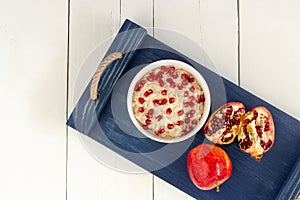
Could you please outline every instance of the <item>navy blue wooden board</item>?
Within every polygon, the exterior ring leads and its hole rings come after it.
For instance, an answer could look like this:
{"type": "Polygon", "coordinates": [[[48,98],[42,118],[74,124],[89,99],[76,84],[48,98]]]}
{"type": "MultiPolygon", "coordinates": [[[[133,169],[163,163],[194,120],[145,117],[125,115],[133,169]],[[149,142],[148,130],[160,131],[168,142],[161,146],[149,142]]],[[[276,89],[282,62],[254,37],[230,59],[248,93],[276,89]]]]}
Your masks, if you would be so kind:
{"type": "MultiPolygon", "coordinates": [[[[238,101],[243,102],[248,110],[255,106],[261,105],[267,107],[271,112],[274,119],[276,131],[276,139],[273,148],[263,156],[262,161],[258,163],[247,154],[243,153],[239,148],[237,142],[222,147],[229,155],[232,161],[233,167],[233,173],[230,179],[221,186],[221,190],[218,194],[214,190],[208,191],[202,191],[196,188],[190,180],[187,173],[186,162],[188,150],[200,144],[204,141],[202,130],[197,133],[196,137],[183,142],[165,145],[146,138],[140,138],[141,134],[134,127],[128,116],[127,108],[122,107],[118,108],[124,117],[124,124],[135,134],[129,135],[121,130],[116,123],[111,106],[111,100],[106,104],[102,102],[100,107],[89,102],[89,84],[83,93],[79,101],[69,119],[67,124],[77,130],[111,149],[159,177],[192,196],[198,199],[203,199],[207,200],[212,199],[274,199],[277,197],[280,199],[295,199],[299,192],[299,181],[300,176],[298,172],[300,165],[298,160],[300,153],[300,122],[266,102],[192,60],[159,41],[148,35],[142,35],[142,41],[131,51],[124,54],[130,53],[130,60],[123,66],[124,72],[135,68],[144,66],[149,63],[163,59],[174,59],[183,61],[192,65],[200,72],[208,83],[211,93],[212,104],[211,112],[224,103],[231,101],[238,101]],[[172,152],[185,145],[190,146],[179,158],[167,166],[164,166],[167,160],[171,160],[177,156],[172,152]],[[92,122],[90,118],[96,116],[100,126],[93,124],[89,124],[90,129],[86,129],[81,126],[92,122]],[[153,156],[150,152],[165,148],[167,149],[162,154],[153,156]],[[90,105],[92,109],[86,109],[86,105],[90,105]],[[158,170],[152,171],[150,170],[156,167],[158,170]],[[99,110],[102,110],[101,115],[99,110]]],[[[133,77],[129,77],[119,85],[120,94],[117,98],[121,105],[125,105],[126,101],[126,94],[129,85],[133,77]]],[[[139,28],[136,30],[140,33],[140,27],[127,20],[121,28],[120,32],[124,32],[128,27],[139,28]]],[[[128,45],[128,40],[132,41],[132,34],[117,41],[119,44],[128,45]]],[[[111,93],[106,94],[109,98],[111,93]]]]}

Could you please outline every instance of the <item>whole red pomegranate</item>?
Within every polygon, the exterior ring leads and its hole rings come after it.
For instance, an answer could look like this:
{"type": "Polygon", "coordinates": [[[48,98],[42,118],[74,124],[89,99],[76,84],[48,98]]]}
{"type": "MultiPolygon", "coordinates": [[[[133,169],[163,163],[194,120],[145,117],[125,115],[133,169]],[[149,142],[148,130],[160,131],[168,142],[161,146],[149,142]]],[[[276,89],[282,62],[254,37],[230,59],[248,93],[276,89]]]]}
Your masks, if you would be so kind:
{"type": "Polygon", "coordinates": [[[203,129],[206,138],[211,141],[218,144],[228,144],[233,142],[237,135],[240,122],[240,118],[245,114],[245,107],[242,103],[238,102],[230,102],[226,104],[225,104],[217,109],[211,116],[206,123],[203,129]]]}
{"type": "Polygon", "coordinates": [[[258,160],[262,158],[263,154],[269,150],[270,150],[274,143],[275,137],[275,131],[274,122],[271,113],[265,107],[259,106],[253,108],[248,112],[244,115],[240,125],[240,131],[238,135],[238,139],[239,145],[242,151],[248,153],[254,158],[258,160]]]}
{"type": "Polygon", "coordinates": [[[231,176],[232,172],[232,165],[231,161],[229,157],[225,151],[219,147],[206,144],[201,144],[196,147],[190,150],[187,159],[187,163],[188,173],[192,181],[199,189],[204,190],[209,190],[215,188],[218,193],[219,191],[219,186],[227,180],[231,176]]]}

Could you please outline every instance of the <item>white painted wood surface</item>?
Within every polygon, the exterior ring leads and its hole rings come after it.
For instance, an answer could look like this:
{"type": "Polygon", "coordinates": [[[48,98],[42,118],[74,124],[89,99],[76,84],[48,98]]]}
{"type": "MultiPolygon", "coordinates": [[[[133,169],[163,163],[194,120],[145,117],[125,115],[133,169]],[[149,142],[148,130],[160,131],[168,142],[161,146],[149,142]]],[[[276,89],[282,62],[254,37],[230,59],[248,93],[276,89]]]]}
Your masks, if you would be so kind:
{"type": "Polygon", "coordinates": [[[0,99],[1,111],[1,130],[0,154],[1,158],[0,173],[0,199],[64,199],[73,200],[148,199],[163,200],[170,199],[183,200],[192,198],[172,186],[148,173],[140,175],[121,173],[106,167],[94,159],[81,144],[77,132],[65,127],[67,101],[69,115],[74,105],[74,89],[78,73],[82,64],[92,50],[100,43],[115,34],[124,20],[128,18],[145,27],[154,28],[154,36],[192,57],[197,58],[197,53],[193,49],[168,38],[165,30],[172,31],[187,37],[203,47],[214,63],[219,73],[235,83],[239,80],[242,86],[300,120],[300,82],[298,77],[300,73],[300,57],[299,50],[300,42],[299,1],[269,0],[240,1],[240,35],[238,35],[238,8],[236,0],[219,1],[215,0],[192,0],[188,1],[176,0],[172,1],[162,0],[70,0],[70,25],[68,34],[68,1],[55,1],[13,0],[11,1],[1,1],[0,14],[0,90],[2,94],[0,99]],[[67,95],[67,73],[69,77],[69,92],[67,95]],[[238,36],[240,36],[240,53],[238,49],[238,36]],[[278,88],[287,87],[278,94],[278,88]],[[69,33],[69,58],[67,54],[69,33]],[[69,59],[69,71],[67,72],[67,63],[69,59]]]}

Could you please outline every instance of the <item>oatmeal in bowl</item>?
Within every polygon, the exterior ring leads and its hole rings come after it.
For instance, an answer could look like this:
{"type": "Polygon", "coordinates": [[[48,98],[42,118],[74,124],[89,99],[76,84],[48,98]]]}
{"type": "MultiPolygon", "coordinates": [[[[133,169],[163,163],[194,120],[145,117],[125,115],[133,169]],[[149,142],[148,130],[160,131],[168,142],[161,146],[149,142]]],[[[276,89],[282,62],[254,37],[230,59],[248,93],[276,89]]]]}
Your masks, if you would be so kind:
{"type": "Polygon", "coordinates": [[[183,62],[175,60],[161,60],[150,64],[143,68],[134,78],[129,88],[127,99],[127,105],[129,114],[131,119],[138,130],[148,137],[159,142],[169,143],[182,141],[195,135],[201,128],[205,122],[208,116],[210,107],[210,95],[208,87],[204,79],[199,72],[189,65],[183,62]]]}

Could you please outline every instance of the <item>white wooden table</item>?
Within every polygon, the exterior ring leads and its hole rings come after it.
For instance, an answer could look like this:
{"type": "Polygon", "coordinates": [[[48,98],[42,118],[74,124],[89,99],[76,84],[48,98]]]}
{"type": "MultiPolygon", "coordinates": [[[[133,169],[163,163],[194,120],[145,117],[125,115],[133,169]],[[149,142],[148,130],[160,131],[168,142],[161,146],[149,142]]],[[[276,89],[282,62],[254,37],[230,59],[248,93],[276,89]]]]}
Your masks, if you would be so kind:
{"type": "Polygon", "coordinates": [[[173,199],[193,199],[186,194],[148,173],[140,175],[125,174],[109,169],[93,159],[81,144],[76,132],[65,127],[66,119],[74,105],[71,99],[75,82],[82,63],[87,56],[99,43],[115,34],[124,20],[128,18],[145,27],[153,28],[154,36],[169,44],[168,38],[159,34],[158,28],[167,29],[180,33],[193,40],[204,48],[222,75],[290,114],[300,120],[300,77],[300,2],[296,0],[254,0],[248,1],[228,0],[224,1],[214,0],[172,0],[69,0],[43,0],[12,0],[10,1],[1,1],[0,14],[0,86],[1,95],[0,102],[1,109],[0,174],[0,199],[60,200],[64,199],[73,200],[150,199],[160,200],[173,199]]]}

